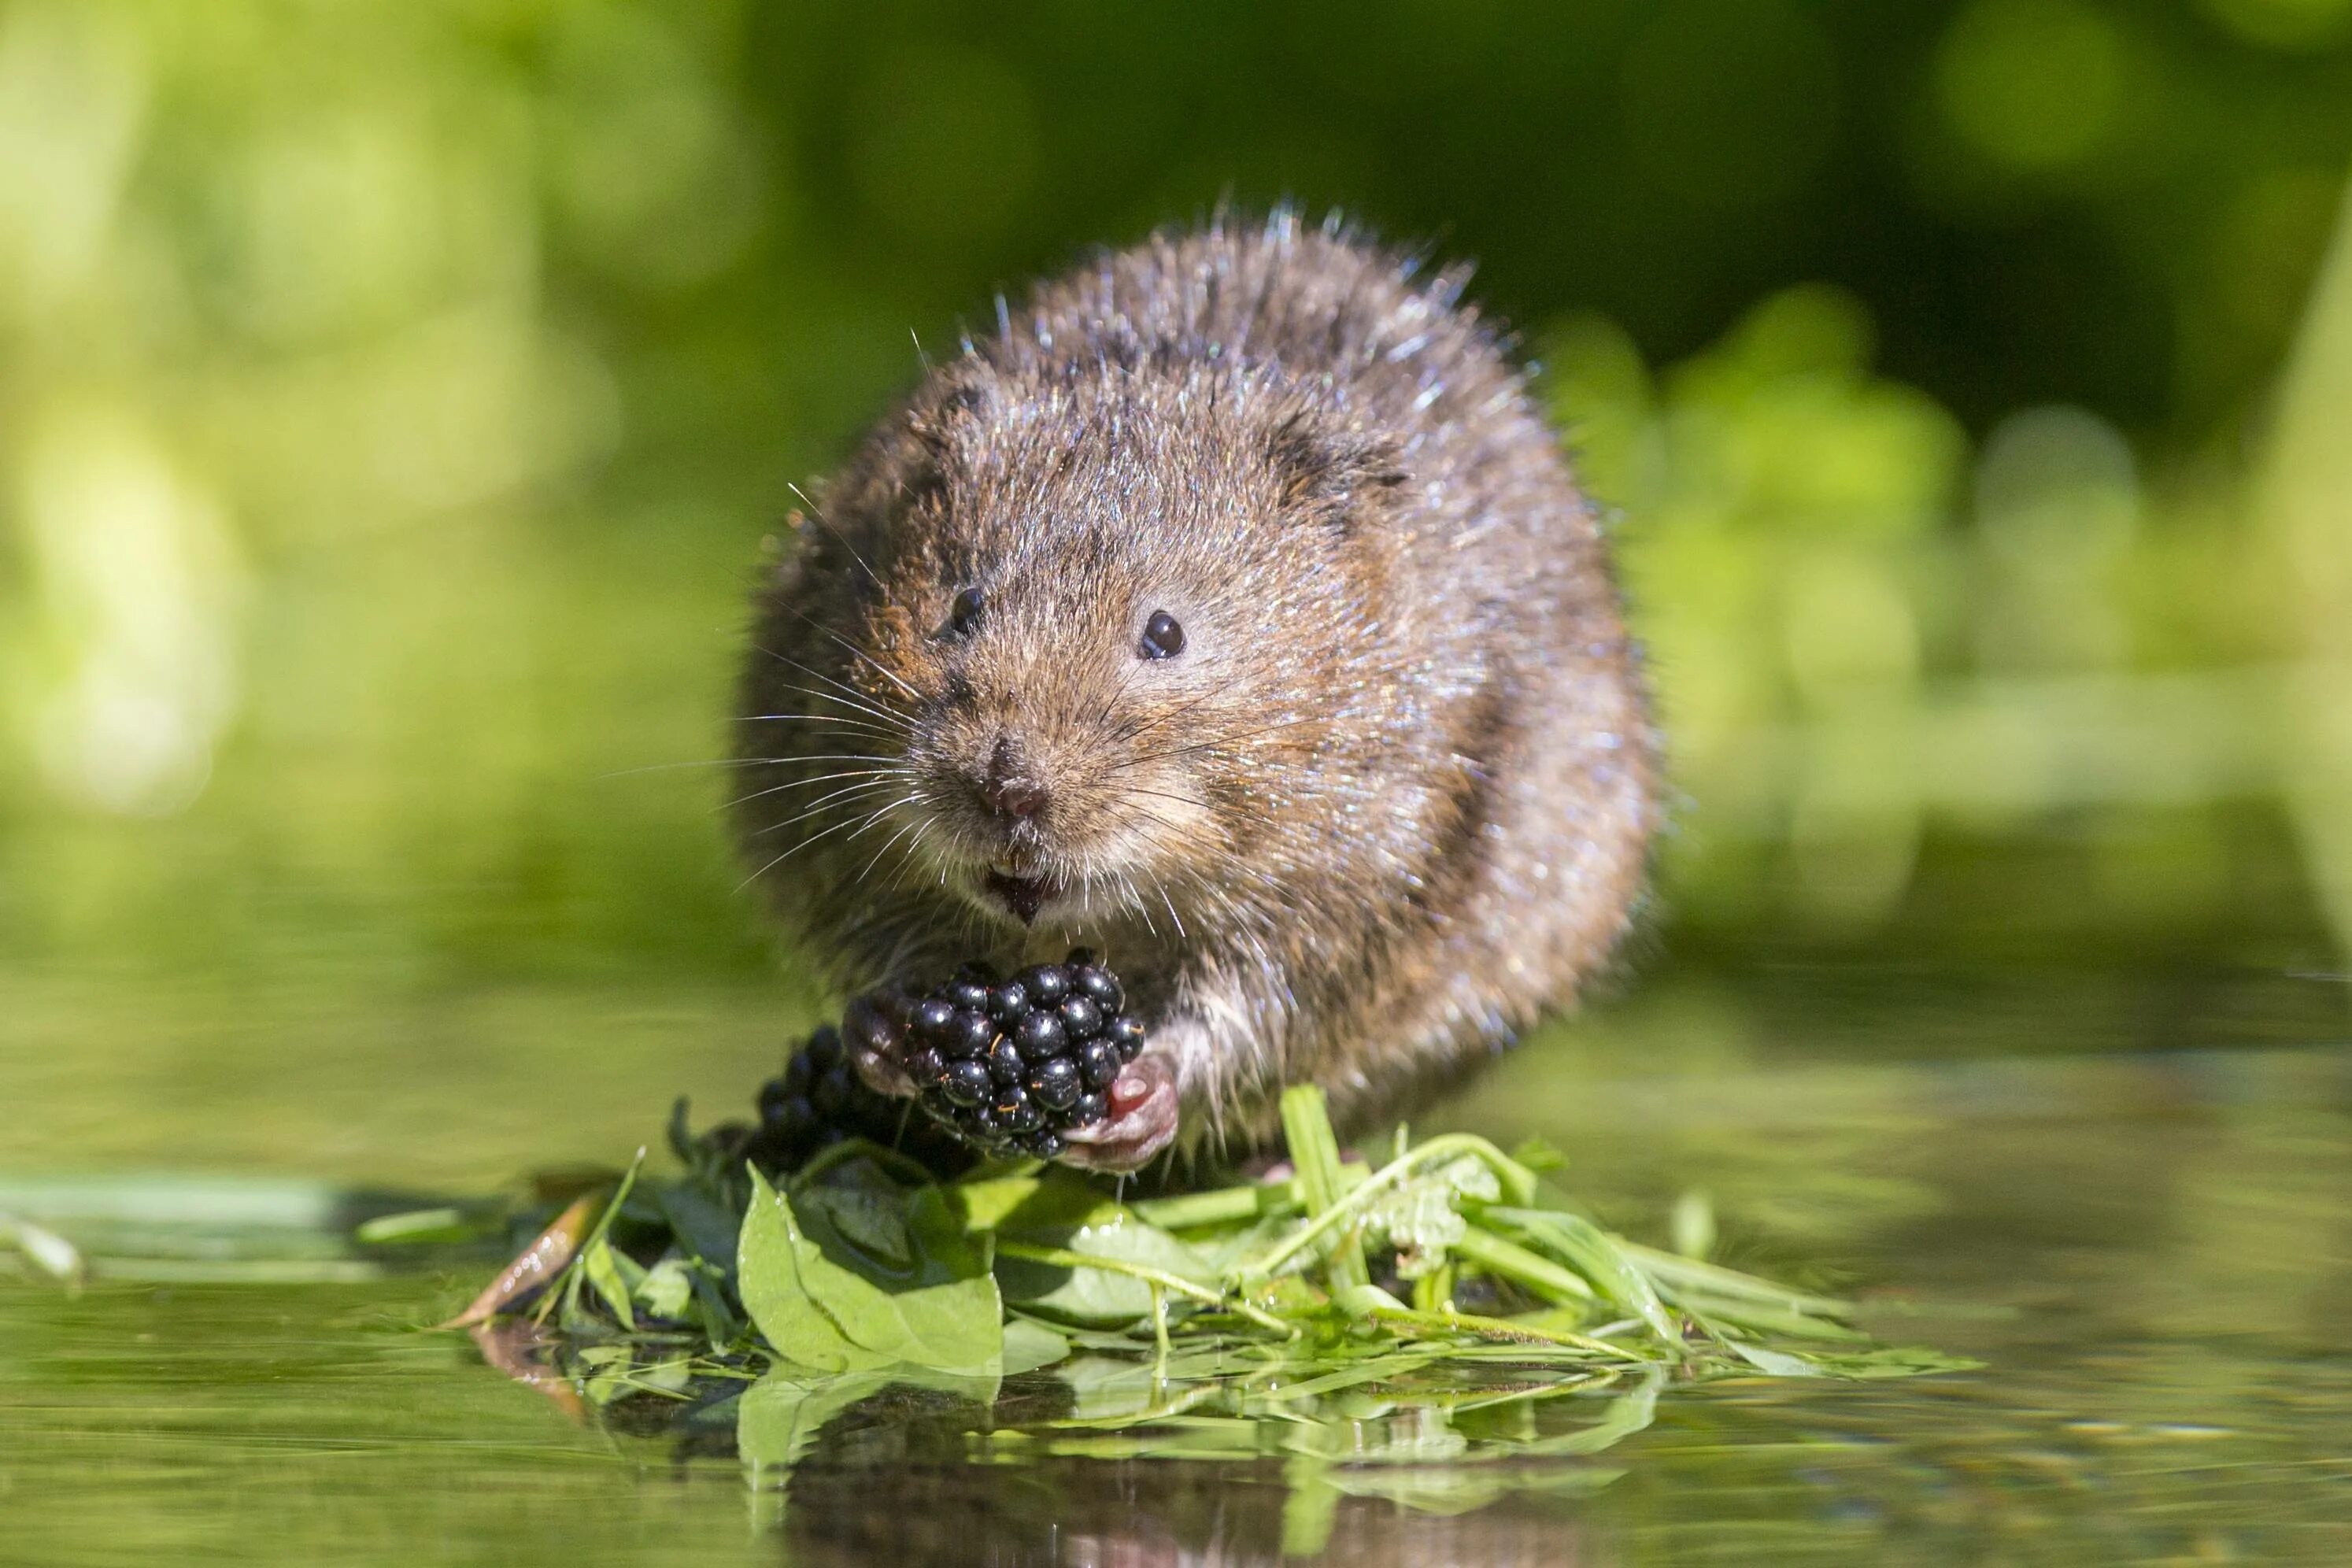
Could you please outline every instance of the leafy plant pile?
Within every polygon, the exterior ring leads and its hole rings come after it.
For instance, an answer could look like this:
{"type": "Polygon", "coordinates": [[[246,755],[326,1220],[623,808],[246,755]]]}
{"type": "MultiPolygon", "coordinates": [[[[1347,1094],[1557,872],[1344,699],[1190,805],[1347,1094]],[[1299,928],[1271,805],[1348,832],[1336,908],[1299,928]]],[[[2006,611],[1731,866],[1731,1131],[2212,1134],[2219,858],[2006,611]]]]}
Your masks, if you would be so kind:
{"type": "Polygon", "coordinates": [[[1559,1205],[1542,1189],[1536,1150],[1511,1156],[1483,1138],[1454,1132],[1412,1143],[1402,1132],[1378,1168],[1341,1156],[1318,1089],[1297,1088],[1281,1104],[1293,1173],[1218,1190],[1120,1203],[1086,1176],[1034,1163],[985,1164],[945,1183],[887,1147],[857,1139],[833,1145],[779,1184],[688,1133],[681,1104],[670,1129],[685,1175],[655,1181],[641,1169],[572,1201],[457,1321],[466,1325],[531,1324],[592,1399],[647,1391],[681,1396],[695,1377],[749,1378],[773,1368],[805,1392],[829,1377],[995,1379],[1085,1356],[1121,1358],[1163,1379],[1183,1368],[1283,1369],[1294,1380],[1496,1363],[1590,1378],[1748,1374],[1894,1376],[1957,1364],[1929,1353],[1879,1348],[1853,1326],[1847,1304],[1622,1239],[1559,1205]]]}

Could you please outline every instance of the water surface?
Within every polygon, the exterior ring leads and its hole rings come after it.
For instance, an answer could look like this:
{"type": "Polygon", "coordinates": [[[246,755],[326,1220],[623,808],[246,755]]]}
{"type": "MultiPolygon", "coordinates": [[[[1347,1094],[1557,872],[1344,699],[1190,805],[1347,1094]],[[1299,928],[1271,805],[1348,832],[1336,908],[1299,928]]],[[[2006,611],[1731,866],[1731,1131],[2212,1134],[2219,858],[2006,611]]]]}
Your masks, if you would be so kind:
{"type": "MultiPolygon", "coordinates": [[[[1859,1292],[1880,1335],[1979,1358],[1983,1370],[1890,1384],[1751,1380],[1664,1390],[1650,1426],[1581,1461],[1485,1467],[1302,1461],[1294,1435],[1269,1422],[1260,1458],[1187,1458],[1066,1452],[1067,1391],[1049,1374],[1008,1380],[992,1412],[933,1392],[886,1392],[834,1417],[797,1470],[749,1486],[724,1416],[685,1429],[643,1417],[587,1422],[488,1367],[465,1339],[422,1331],[477,1283],[461,1269],[294,1285],[98,1280],[77,1300],[32,1280],[0,1279],[0,1560],[58,1563],[223,1560],[347,1563],[1268,1563],[1317,1556],[1355,1562],[2343,1562],[2352,1555],[2352,1068],[2333,981],[2238,974],[2161,1007],[2127,987],[1852,971],[1653,989],[1597,1024],[1510,1060],[1446,1116],[1510,1139],[1538,1131],[1572,1155],[1562,1184],[1613,1224],[1656,1237],[1678,1196],[1706,1194],[1725,1260],[1859,1292]],[[2127,1049],[2135,1023],[2163,1048],[2127,1049]]],[[[208,1164],[457,1191],[543,1159],[614,1153],[649,1132],[667,1088],[748,1082],[774,1047],[776,1001],[553,991],[451,1000],[392,1021],[289,1006],[254,1015],[285,1076],[238,1058],[278,1114],[277,1140],[205,1121],[224,1101],[209,1085],[159,1115],[208,1164]],[[593,1039],[613,1073],[578,1088],[549,1076],[563,1049],[593,1039]],[[386,1092],[400,1056],[439,1067],[386,1092]]],[[[104,1169],[116,1152],[101,1130],[26,1124],[19,1169],[104,1169]]],[[[60,1107],[89,1093],[69,1058],[9,1050],[5,1072],[60,1107]]],[[[157,1123],[117,1131],[153,1163],[157,1123]]],[[[1361,1431],[1392,1440],[1395,1417],[1366,1405],[1361,1431]]],[[[194,999],[175,1029],[223,1028],[194,999]]]]}

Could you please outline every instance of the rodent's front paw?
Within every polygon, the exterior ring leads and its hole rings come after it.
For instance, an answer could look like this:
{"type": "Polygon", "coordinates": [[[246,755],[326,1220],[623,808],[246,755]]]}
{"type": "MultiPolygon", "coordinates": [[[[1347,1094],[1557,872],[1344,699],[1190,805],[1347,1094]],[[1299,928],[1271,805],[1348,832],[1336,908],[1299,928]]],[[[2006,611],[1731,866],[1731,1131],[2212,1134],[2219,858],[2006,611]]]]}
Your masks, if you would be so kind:
{"type": "Polygon", "coordinates": [[[845,1012],[841,1032],[853,1068],[866,1086],[880,1095],[911,1098],[918,1089],[902,1059],[908,1046],[908,1011],[903,998],[892,993],[878,993],[856,998],[845,1012]]]}
{"type": "Polygon", "coordinates": [[[1099,1122],[1066,1131],[1063,1162],[1084,1168],[1120,1173],[1136,1171],[1171,1145],[1178,1131],[1180,1104],[1173,1070],[1164,1055],[1147,1049],[1123,1069],[1109,1089],[1110,1114],[1099,1122]]]}

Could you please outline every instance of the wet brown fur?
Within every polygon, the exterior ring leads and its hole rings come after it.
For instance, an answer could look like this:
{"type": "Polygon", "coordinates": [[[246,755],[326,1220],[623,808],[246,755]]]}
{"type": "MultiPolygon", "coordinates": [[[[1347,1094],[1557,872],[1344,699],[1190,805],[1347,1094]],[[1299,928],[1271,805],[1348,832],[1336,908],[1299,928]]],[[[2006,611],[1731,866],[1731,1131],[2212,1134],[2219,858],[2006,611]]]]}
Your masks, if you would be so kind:
{"type": "Polygon", "coordinates": [[[738,733],[747,784],[736,813],[756,880],[845,990],[935,975],[975,953],[1009,963],[1087,941],[1123,973],[1178,1075],[1186,1145],[1263,1140],[1281,1086],[1323,1084],[1344,1129],[1405,1109],[1580,992],[1628,928],[1654,818],[1654,743],[1598,521],[1495,332],[1458,299],[1463,273],[1431,276],[1342,229],[1277,214],[1264,225],[1167,232],[1043,285],[991,335],[930,373],[813,500],[760,593],[738,733]],[[1082,888],[1083,907],[1027,931],[975,896],[975,867],[995,859],[1082,888]],[[1051,796],[1037,822],[1006,827],[975,793],[1003,741],[1003,762],[1051,796]],[[1164,606],[1186,627],[1186,654],[1163,662],[1136,657],[1143,619],[1164,606]],[[941,636],[955,593],[980,585],[986,616],[969,641],[941,636]]]}

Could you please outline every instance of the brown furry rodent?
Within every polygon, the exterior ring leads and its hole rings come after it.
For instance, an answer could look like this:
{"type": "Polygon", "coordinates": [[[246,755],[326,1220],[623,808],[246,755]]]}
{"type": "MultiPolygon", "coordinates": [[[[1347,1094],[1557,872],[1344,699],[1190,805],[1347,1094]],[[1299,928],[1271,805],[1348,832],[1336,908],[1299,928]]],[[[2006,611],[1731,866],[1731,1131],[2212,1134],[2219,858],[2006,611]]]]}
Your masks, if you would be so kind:
{"type": "MultiPolygon", "coordinates": [[[[1580,990],[1629,925],[1654,819],[1655,746],[1598,521],[1494,331],[1458,300],[1462,273],[1430,277],[1334,224],[1315,230],[1279,212],[1264,225],[1165,233],[1051,281],[922,382],[815,499],[759,595],[737,748],[751,782],[736,809],[747,853],[778,910],[846,989],[935,977],[974,955],[1012,963],[1084,942],[1117,968],[1151,1026],[1150,1045],[1114,1088],[1110,1120],[1074,1137],[1066,1159],[1124,1171],[1171,1146],[1254,1144],[1269,1134],[1283,1086],[1320,1083],[1344,1131],[1408,1106],[1580,990]]],[[[877,1087],[907,1087],[887,1059],[860,1063],[877,1087]]]]}

